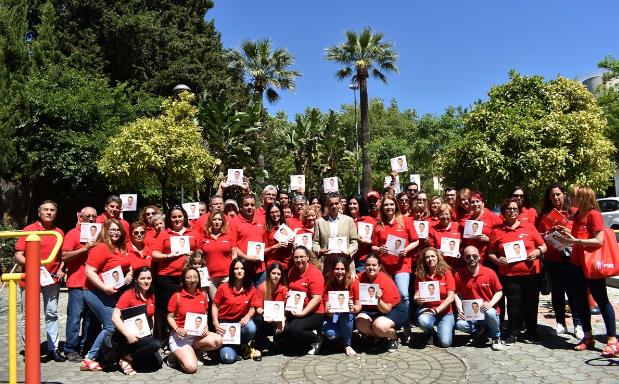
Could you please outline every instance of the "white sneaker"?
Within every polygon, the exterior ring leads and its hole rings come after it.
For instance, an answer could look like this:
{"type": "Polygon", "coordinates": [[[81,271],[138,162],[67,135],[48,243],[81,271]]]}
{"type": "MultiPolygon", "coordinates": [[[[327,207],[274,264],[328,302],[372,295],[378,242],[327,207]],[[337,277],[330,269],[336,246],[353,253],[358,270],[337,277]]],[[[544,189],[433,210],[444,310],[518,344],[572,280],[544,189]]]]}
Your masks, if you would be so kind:
{"type": "Polygon", "coordinates": [[[566,332],[566,328],[563,324],[559,323],[558,323],[554,326],[557,335],[565,334],[566,332]]]}
{"type": "Polygon", "coordinates": [[[504,345],[502,340],[499,338],[493,338],[492,341],[491,349],[494,351],[500,351],[504,349],[504,345]]]}
{"type": "Polygon", "coordinates": [[[581,340],[584,339],[584,332],[582,326],[578,325],[574,327],[574,335],[577,340],[581,340]]]}
{"type": "Polygon", "coordinates": [[[322,345],[322,337],[320,337],[318,341],[319,342],[314,343],[311,345],[311,349],[308,352],[309,355],[314,355],[318,354],[322,345]]]}

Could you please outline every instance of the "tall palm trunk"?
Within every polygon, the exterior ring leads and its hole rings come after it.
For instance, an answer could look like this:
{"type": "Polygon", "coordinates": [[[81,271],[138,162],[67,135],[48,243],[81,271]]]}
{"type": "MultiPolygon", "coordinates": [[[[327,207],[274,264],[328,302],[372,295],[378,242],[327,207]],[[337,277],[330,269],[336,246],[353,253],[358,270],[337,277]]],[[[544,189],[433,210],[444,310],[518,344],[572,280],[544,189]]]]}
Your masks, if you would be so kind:
{"type": "Polygon", "coordinates": [[[357,77],[359,82],[360,98],[361,133],[359,143],[362,153],[362,193],[365,195],[372,190],[372,179],[371,175],[372,173],[369,152],[367,146],[370,141],[370,131],[368,113],[367,73],[367,70],[366,73],[358,72],[357,77]]]}

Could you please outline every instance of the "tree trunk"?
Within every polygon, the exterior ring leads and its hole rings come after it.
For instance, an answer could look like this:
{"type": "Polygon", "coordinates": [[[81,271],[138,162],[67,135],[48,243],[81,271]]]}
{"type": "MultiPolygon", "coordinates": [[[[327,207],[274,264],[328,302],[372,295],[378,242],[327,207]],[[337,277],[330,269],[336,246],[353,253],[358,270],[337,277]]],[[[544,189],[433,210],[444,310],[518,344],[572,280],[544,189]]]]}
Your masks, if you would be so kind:
{"type": "Polygon", "coordinates": [[[161,191],[161,202],[163,210],[166,211],[169,207],[168,188],[167,175],[158,172],[157,177],[160,183],[161,191]]]}
{"type": "Polygon", "coordinates": [[[368,113],[367,74],[358,73],[357,78],[359,82],[360,98],[361,133],[359,138],[362,155],[362,183],[361,181],[362,193],[364,196],[372,190],[372,174],[369,151],[367,147],[370,142],[370,131],[368,113]]]}

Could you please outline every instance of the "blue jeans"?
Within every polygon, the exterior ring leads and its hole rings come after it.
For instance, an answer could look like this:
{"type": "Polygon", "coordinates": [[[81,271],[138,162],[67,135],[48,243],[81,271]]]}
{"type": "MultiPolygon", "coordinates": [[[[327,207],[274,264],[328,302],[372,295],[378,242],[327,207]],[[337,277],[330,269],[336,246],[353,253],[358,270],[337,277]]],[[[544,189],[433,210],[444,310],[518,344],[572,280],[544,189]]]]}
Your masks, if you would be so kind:
{"type": "MultiPolygon", "coordinates": [[[[227,364],[231,364],[235,362],[237,358],[239,351],[239,347],[232,345],[224,345],[219,351],[219,355],[222,363],[227,364]]],[[[241,345],[246,345],[255,337],[257,329],[255,324],[251,318],[246,325],[241,328],[241,345]]]]}
{"type": "Polygon", "coordinates": [[[424,308],[420,308],[417,312],[417,323],[424,333],[431,334],[434,332],[434,325],[437,325],[437,335],[440,346],[445,347],[450,347],[452,344],[455,319],[452,313],[434,315],[428,312],[424,311],[424,308]]]}
{"type": "MultiPolygon", "coordinates": [[[[57,283],[46,286],[40,288],[43,299],[43,303],[45,316],[45,325],[47,336],[48,351],[54,351],[58,349],[59,343],[58,335],[59,325],[59,321],[57,309],[60,290],[60,285],[57,283]]],[[[20,329],[22,336],[22,340],[25,340],[24,328],[25,322],[24,310],[25,298],[25,289],[21,288],[20,291],[21,300],[22,320],[20,324],[20,329]]]]}
{"type": "Polygon", "coordinates": [[[487,328],[492,338],[499,338],[501,334],[500,331],[500,318],[497,312],[493,307],[485,312],[485,320],[458,320],[456,323],[455,328],[460,331],[469,334],[473,333],[477,328],[482,326],[487,328]]]}
{"type": "Polygon", "coordinates": [[[68,295],[67,316],[66,327],[66,342],[64,346],[64,353],[77,352],[84,349],[89,332],[90,314],[84,296],[84,290],[81,288],[68,288],[68,295]]]}
{"type": "MultiPolygon", "coordinates": [[[[408,314],[409,310],[409,291],[410,277],[410,273],[406,272],[401,272],[403,273],[398,273],[394,275],[394,281],[398,289],[400,297],[400,304],[404,305],[404,309],[408,314]]],[[[407,317],[407,322],[402,326],[406,327],[410,327],[410,319],[411,318],[407,317]]]]}
{"type": "Polygon", "coordinates": [[[341,339],[343,343],[347,346],[351,345],[353,329],[354,329],[354,315],[350,313],[336,313],[331,317],[325,316],[325,318],[322,331],[328,340],[334,340],[341,339]]]}
{"type": "Polygon", "coordinates": [[[91,360],[95,358],[106,334],[116,331],[112,319],[112,315],[116,302],[116,298],[112,295],[108,295],[98,290],[91,290],[85,289],[83,292],[87,304],[93,315],[102,323],[103,327],[86,356],[86,358],[91,360]]]}

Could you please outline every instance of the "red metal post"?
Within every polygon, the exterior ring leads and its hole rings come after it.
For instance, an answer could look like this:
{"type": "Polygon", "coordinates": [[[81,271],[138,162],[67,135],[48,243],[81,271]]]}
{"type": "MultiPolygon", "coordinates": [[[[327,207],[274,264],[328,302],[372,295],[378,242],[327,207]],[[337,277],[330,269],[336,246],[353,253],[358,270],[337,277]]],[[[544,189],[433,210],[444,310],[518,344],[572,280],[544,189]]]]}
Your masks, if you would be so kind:
{"type": "Polygon", "coordinates": [[[26,274],[25,285],[25,382],[29,384],[40,383],[40,281],[40,266],[41,264],[40,251],[41,246],[40,237],[36,235],[31,235],[26,238],[25,261],[25,270],[26,274]]]}

